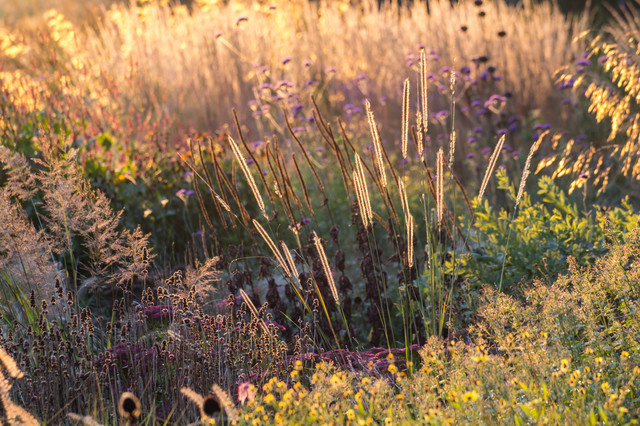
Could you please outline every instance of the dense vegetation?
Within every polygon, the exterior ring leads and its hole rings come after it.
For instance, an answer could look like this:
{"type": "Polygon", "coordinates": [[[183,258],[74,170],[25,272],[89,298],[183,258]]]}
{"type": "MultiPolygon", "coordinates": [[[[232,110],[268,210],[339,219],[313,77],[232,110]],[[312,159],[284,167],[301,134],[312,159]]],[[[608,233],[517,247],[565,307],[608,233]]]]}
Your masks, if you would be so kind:
{"type": "Polygon", "coordinates": [[[11,424],[186,424],[192,422],[307,424],[635,423],[640,415],[640,289],[638,191],[640,146],[639,69],[640,5],[628,5],[597,26],[589,11],[566,16],[550,2],[433,1],[378,5],[378,1],[238,2],[93,1],[82,4],[59,0],[51,10],[36,2],[0,5],[0,300],[1,417],[11,424]]]}

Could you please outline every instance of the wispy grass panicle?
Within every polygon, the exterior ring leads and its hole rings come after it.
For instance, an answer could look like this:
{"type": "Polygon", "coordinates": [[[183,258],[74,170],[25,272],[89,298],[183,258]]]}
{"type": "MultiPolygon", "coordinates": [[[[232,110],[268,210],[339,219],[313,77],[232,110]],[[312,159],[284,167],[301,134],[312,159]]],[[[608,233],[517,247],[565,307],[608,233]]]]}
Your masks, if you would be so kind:
{"type": "Polygon", "coordinates": [[[541,134],[533,144],[526,160],[518,192],[516,197],[514,209],[517,209],[519,203],[524,191],[526,184],[527,179],[530,173],[530,169],[532,158],[538,149],[543,139],[550,131],[546,131],[541,134]]]}
{"type": "Polygon", "coordinates": [[[443,149],[439,148],[437,155],[436,170],[437,175],[436,177],[437,181],[436,192],[436,208],[437,220],[439,227],[442,223],[443,217],[444,195],[443,183],[444,179],[444,169],[443,165],[444,159],[443,149]]]}
{"type": "Polygon", "coordinates": [[[454,166],[454,157],[456,145],[455,111],[456,111],[455,93],[456,73],[452,71],[451,74],[450,84],[451,102],[451,126],[449,150],[449,159],[448,161],[451,168],[455,167],[454,166]]]}
{"type": "Polygon", "coordinates": [[[477,198],[478,203],[480,203],[486,190],[487,185],[492,175],[496,165],[499,156],[505,141],[506,135],[502,135],[494,149],[489,161],[477,198]]]}
{"type": "Polygon", "coordinates": [[[239,164],[247,182],[248,183],[260,210],[261,210],[262,214],[266,217],[265,205],[260,192],[259,192],[252,174],[248,167],[247,162],[244,156],[238,146],[232,138],[228,135],[228,140],[231,147],[236,160],[239,164]]]}
{"type": "Polygon", "coordinates": [[[427,63],[426,54],[423,48],[420,53],[420,91],[421,105],[422,110],[421,112],[423,132],[428,132],[428,82],[427,63]]]}
{"type": "Polygon", "coordinates": [[[330,289],[332,296],[334,299],[336,304],[340,306],[340,301],[335,283],[331,269],[324,248],[320,239],[314,231],[312,234],[315,246],[321,261],[322,267],[330,289]]]}
{"type": "Polygon", "coordinates": [[[357,201],[359,206],[360,214],[364,227],[367,228],[372,224],[373,217],[367,184],[363,165],[359,155],[355,154],[355,162],[356,168],[353,172],[353,177],[355,188],[357,201]]]}
{"type": "Polygon", "coordinates": [[[293,273],[289,266],[278,249],[278,248],[267,232],[257,220],[253,219],[253,224],[269,247],[279,264],[283,271],[287,277],[291,278],[293,273]]]}
{"type": "Polygon", "coordinates": [[[424,141],[422,119],[422,114],[419,110],[416,113],[416,135],[415,133],[416,138],[415,143],[416,141],[416,148],[418,152],[419,156],[421,162],[424,162],[424,141]]]}
{"type": "Polygon", "coordinates": [[[403,91],[402,114],[402,153],[402,158],[405,159],[407,158],[408,147],[409,127],[410,101],[410,83],[408,77],[404,82],[403,91]]]}
{"type": "Polygon", "coordinates": [[[371,107],[370,102],[366,99],[365,104],[368,122],[374,145],[376,163],[380,176],[382,187],[385,188],[387,187],[387,183],[386,174],[384,166],[384,162],[383,153],[380,136],[374,116],[371,107]]]}

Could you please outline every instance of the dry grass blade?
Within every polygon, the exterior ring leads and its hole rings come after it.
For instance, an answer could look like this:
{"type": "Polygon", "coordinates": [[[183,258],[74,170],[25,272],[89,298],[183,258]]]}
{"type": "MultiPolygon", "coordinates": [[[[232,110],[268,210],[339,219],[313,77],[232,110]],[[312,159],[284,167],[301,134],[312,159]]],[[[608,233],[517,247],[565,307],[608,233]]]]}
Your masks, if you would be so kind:
{"type": "Polygon", "coordinates": [[[374,145],[376,165],[377,165],[380,176],[382,187],[386,189],[387,185],[386,172],[385,172],[382,149],[379,133],[371,107],[370,103],[367,99],[365,103],[367,118],[374,145]]]}
{"type": "Polygon", "coordinates": [[[485,173],[481,186],[477,199],[479,204],[481,202],[489,180],[493,172],[503,145],[505,141],[506,135],[502,135],[491,156],[489,160],[489,164],[485,173]]]}
{"type": "Polygon", "coordinates": [[[312,234],[315,246],[321,261],[322,267],[330,289],[333,297],[337,305],[340,305],[340,302],[336,286],[334,281],[332,272],[330,268],[328,260],[320,239],[314,231],[312,234]]]}
{"type": "Polygon", "coordinates": [[[234,107],[232,111],[237,131],[241,141],[245,149],[249,154],[252,160],[254,165],[257,167],[261,181],[267,192],[269,199],[273,202],[274,196],[268,185],[264,176],[264,171],[261,166],[257,159],[253,153],[249,148],[246,141],[241,129],[240,123],[238,119],[236,111],[234,107]]]}
{"type": "Polygon", "coordinates": [[[413,267],[413,243],[414,220],[412,215],[409,212],[407,215],[406,227],[407,231],[407,256],[406,263],[409,268],[413,267]]]}
{"type": "Polygon", "coordinates": [[[420,53],[420,75],[421,103],[422,109],[421,114],[423,131],[426,133],[428,130],[428,88],[428,83],[427,64],[425,51],[423,48],[420,53]]]}
{"type": "Polygon", "coordinates": [[[521,181],[515,203],[514,209],[516,209],[523,194],[526,185],[526,181],[530,173],[530,167],[532,158],[535,153],[538,149],[543,139],[550,131],[544,131],[538,138],[534,143],[531,148],[526,161],[522,176],[521,181]]]}
{"type": "Polygon", "coordinates": [[[443,206],[444,202],[443,198],[443,194],[444,168],[443,169],[444,156],[442,148],[440,148],[437,154],[436,173],[437,173],[436,180],[437,178],[436,193],[436,204],[437,220],[439,227],[442,223],[443,215],[443,206]]]}
{"type": "Polygon", "coordinates": [[[291,153],[291,158],[293,162],[296,172],[302,188],[306,206],[312,216],[316,215],[315,214],[314,210],[311,203],[309,194],[307,186],[294,153],[291,153]]]}
{"type": "Polygon", "coordinates": [[[409,119],[410,107],[410,84],[409,79],[405,79],[404,83],[403,92],[402,117],[402,155],[403,159],[407,159],[408,145],[409,119]]]}
{"type": "Polygon", "coordinates": [[[367,228],[372,222],[372,218],[373,218],[368,189],[366,182],[363,165],[359,155],[355,154],[355,161],[356,169],[353,173],[353,178],[356,192],[356,196],[358,201],[360,212],[364,227],[367,228]]]}
{"type": "Polygon", "coordinates": [[[258,231],[271,250],[283,271],[287,277],[292,278],[292,272],[289,268],[287,264],[279,251],[276,245],[266,231],[260,224],[259,222],[253,219],[254,226],[258,231]]]}
{"type": "Polygon", "coordinates": [[[247,165],[247,162],[239,148],[233,139],[228,135],[228,140],[233,152],[237,162],[238,162],[245,177],[255,198],[259,208],[264,216],[266,216],[265,206],[261,195],[258,190],[254,179],[252,174],[247,165]]]}

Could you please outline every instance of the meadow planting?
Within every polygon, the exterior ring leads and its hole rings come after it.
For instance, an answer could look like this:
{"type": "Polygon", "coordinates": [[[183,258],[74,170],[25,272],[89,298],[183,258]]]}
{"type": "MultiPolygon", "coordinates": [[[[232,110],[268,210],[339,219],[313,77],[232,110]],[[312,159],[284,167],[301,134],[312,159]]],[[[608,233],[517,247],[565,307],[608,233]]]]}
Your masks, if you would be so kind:
{"type": "Polygon", "coordinates": [[[364,0],[228,1],[8,0],[0,5],[0,416],[8,424],[356,424],[637,424],[640,413],[640,100],[640,3],[629,1],[596,16],[605,6],[568,13],[553,1],[441,0],[404,2],[364,0]]]}

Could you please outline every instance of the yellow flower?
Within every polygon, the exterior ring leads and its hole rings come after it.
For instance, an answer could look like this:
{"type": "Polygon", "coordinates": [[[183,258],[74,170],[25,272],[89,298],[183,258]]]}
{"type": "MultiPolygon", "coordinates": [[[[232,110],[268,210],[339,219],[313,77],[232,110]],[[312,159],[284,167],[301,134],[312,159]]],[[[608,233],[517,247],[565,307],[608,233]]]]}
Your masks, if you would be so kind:
{"type": "Polygon", "coordinates": [[[570,360],[568,359],[562,359],[561,362],[560,370],[563,374],[564,373],[568,372],[568,368],[570,363],[570,360]]]}
{"type": "Polygon", "coordinates": [[[629,357],[629,353],[626,351],[622,351],[621,355],[621,359],[624,360],[629,357]]]}
{"type": "Polygon", "coordinates": [[[269,404],[276,400],[275,399],[274,395],[270,393],[269,393],[265,396],[264,401],[264,402],[268,404],[269,404]]]}
{"type": "Polygon", "coordinates": [[[604,392],[608,392],[610,389],[610,384],[609,386],[608,382],[603,382],[601,386],[601,387],[603,391],[604,392]]]}
{"type": "Polygon", "coordinates": [[[622,407],[622,406],[618,408],[618,410],[621,414],[625,414],[629,412],[629,411],[626,407],[622,407]]]}
{"type": "Polygon", "coordinates": [[[479,397],[480,395],[476,392],[478,391],[472,390],[474,391],[467,392],[462,395],[462,400],[465,402],[472,402],[476,401],[479,397]]]}
{"type": "Polygon", "coordinates": [[[355,418],[355,413],[353,409],[349,409],[346,413],[346,416],[348,420],[353,421],[355,418]]]}
{"type": "Polygon", "coordinates": [[[396,374],[398,371],[397,367],[393,364],[391,364],[390,366],[389,364],[388,371],[392,374],[396,374]]]}
{"type": "Polygon", "coordinates": [[[397,400],[404,400],[405,396],[404,394],[400,393],[395,396],[396,401],[397,400]]]}

